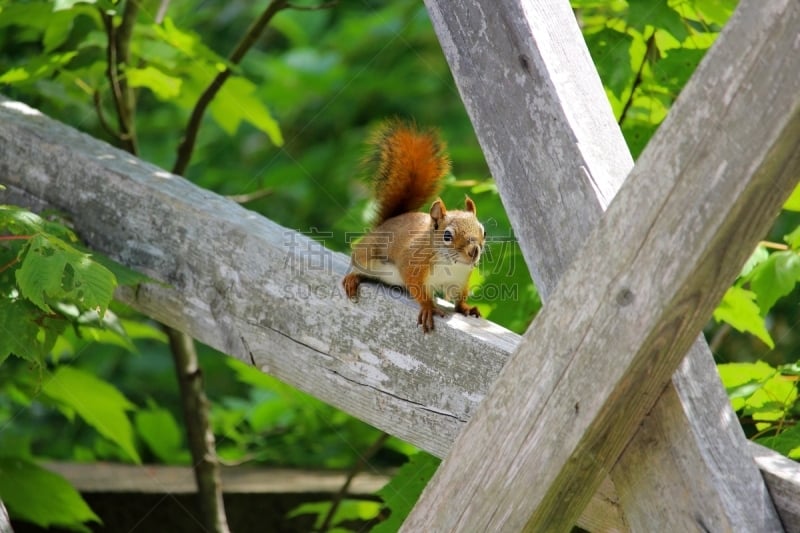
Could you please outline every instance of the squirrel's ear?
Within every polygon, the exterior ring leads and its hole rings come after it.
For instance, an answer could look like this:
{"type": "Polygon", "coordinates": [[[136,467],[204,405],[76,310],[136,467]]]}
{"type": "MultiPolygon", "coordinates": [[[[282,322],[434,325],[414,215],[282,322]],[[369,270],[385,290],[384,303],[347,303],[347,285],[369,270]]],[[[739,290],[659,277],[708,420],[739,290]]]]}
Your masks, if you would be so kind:
{"type": "Polygon", "coordinates": [[[467,196],[465,198],[465,210],[472,213],[476,216],[476,206],[473,200],[467,196]]]}
{"type": "Polygon", "coordinates": [[[446,209],[444,203],[440,197],[435,201],[434,201],[431,207],[430,214],[434,222],[434,228],[438,229],[440,222],[445,218],[446,214],[446,209]]]}

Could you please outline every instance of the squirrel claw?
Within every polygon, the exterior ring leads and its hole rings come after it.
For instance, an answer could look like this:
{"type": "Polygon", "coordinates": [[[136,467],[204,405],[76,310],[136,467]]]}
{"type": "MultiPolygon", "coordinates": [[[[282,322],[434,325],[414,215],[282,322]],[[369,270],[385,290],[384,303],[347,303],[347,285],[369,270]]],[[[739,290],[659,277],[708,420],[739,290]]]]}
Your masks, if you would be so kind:
{"type": "Polygon", "coordinates": [[[417,324],[422,326],[423,332],[426,333],[432,331],[434,328],[434,322],[433,318],[435,314],[443,318],[446,315],[441,311],[432,307],[428,308],[423,307],[420,311],[418,318],[417,324]]]}
{"type": "Polygon", "coordinates": [[[358,301],[358,289],[360,282],[359,276],[352,273],[347,275],[343,278],[342,282],[345,292],[348,298],[353,301],[358,301]]]}
{"type": "Polygon", "coordinates": [[[456,306],[456,311],[466,316],[472,316],[477,318],[481,318],[481,314],[476,306],[470,306],[466,304],[461,301],[456,306]]]}

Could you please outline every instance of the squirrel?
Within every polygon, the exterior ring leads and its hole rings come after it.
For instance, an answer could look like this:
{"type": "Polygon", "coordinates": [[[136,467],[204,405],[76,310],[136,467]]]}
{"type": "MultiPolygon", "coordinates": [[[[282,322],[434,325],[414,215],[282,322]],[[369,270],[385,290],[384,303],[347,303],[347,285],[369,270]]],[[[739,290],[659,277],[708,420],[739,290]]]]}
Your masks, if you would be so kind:
{"type": "Polygon", "coordinates": [[[425,333],[434,330],[434,315],[445,316],[443,312],[434,307],[434,295],[438,291],[455,304],[455,311],[468,316],[481,317],[479,309],[466,303],[470,273],[480,259],[485,244],[485,229],[477,219],[475,202],[467,196],[464,210],[447,210],[441,197],[432,202],[429,213],[416,212],[439,191],[441,180],[450,171],[450,161],[444,143],[434,129],[421,130],[412,124],[394,118],[381,124],[370,137],[369,143],[372,149],[367,160],[378,167],[372,178],[377,206],[377,214],[371,231],[353,245],[350,271],[342,281],[346,295],[353,301],[357,300],[359,284],[365,279],[379,280],[389,285],[404,287],[421,306],[417,322],[425,333]]]}

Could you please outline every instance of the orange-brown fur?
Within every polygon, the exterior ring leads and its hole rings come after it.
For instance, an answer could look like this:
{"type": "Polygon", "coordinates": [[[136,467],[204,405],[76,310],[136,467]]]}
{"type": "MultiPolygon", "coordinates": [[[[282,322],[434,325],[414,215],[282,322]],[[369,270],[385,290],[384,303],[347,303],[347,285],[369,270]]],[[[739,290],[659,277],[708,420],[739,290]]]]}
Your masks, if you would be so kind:
{"type": "Polygon", "coordinates": [[[375,179],[378,208],[376,227],[353,246],[351,270],[342,281],[348,298],[356,299],[359,285],[363,279],[378,279],[390,284],[404,286],[421,306],[418,322],[426,332],[433,329],[433,315],[445,316],[434,305],[434,292],[440,290],[454,303],[457,311],[465,315],[480,316],[479,311],[466,303],[469,273],[478,261],[484,245],[484,229],[477,219],[475,203],[467,197],[464,211],[448,211],[440,198],[433,202],[429,214],[415,212],[437,192],[442,177],[449,171],[449,160],[444,151],[444,145],[433,131],[422,131],[397,121],[392,121],[383,125],[371,138],[377,152],[372,158],[379,164],[375,179]]]}

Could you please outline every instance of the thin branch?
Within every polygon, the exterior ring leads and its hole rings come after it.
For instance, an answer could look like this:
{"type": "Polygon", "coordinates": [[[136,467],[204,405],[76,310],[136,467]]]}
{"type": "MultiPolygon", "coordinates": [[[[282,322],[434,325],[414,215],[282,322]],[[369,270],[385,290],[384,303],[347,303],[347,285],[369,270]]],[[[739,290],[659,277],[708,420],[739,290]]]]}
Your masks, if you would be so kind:
{"type": "Polygon", "coordinates": [[[790,249],[788,245],[781,243],[777,243],[769,241],[761,241],[758,245],[763,247],[777,250],[785,251],[790,249]]]}
{"type": "Polygon", "coordinates": [[[352,482],[356,475],[362,471],[369,461],[383,446],[390,436],[388,433],[383,432],[364,453],[360,455],[359,459],[353,466],[349,472],[345,482],[340,489],[334,496],[331,502],[331,507],[318,531],[325,532],[329,530],[336,511],[341,502],[346,495],[352,482]]]}
{"type": "Polygon", "coordinates": [[[637,73],[632,86],[630,95],[624,106],[617,124],[621,126],[625,119],[633,103],[636,90],[642,83],[642,77],[644,68],[648,61],[651,55],[657,52],[655,40],[655,33],[654,30],[646,42],[646,49],[641,63],[638,68],[637,73]]]}
{"type": "Polygon", "coordinates": [[[0,236],[0,241],[21,240],[28,240],[34,237],[32,236],[34,235],[3,235],[5,236],[0,236]]]}
{"type": "Polygon", "coordinates": [[[6,270],[15,264],[19,261],[19,258],[15,257],[6,263],[1,266],[0,267],[0,273],[4,272],[6,270]]]}
{"type": "Polygon", "coordinates": [[[117,113],[120,132],[119,136],[122,144],[123,149],[133,154],[139,153],[138,152],[134,139],[129,136],[128,117],[126,114],[126,108],[123,102],[124,97],[119,78],[117,58],[116,31],[113,21],[113,17],[101,10],[100,15],[104,25],[107,37],[108,44],[106,50],[106,75],[109,81],[113,100],[117,113]]]}
{"type": "Polygon", "coordinates": [[[98,119],[102,128],[111,136],[120,140],[124,138],[122,134],[111,126],[106,119],[102,106],[101,95],[99,91],[95,90],[93,93],[93,100],[98,119]]]}
{"type": "MultiPolygon", "coordinates": [[[[190,161],[202,119],[208,106],[232,72],[230,67],[226,66],[212,81],[199,98],[191,114],[184,137],[179,146],[177,158],[172,170],[174,174],[183,175],[190,161]]],[[[231,65],[238,65],[245,54],[256,41],[274,15],[288,6],[288,0],[272,0],[259,18],[252,24],[229,57],[228,60],[231,65]]]]}
{"type": "Polygon", "coordinates": [[[154,20],[156,24],[161,24],[165,17],[169,6],[170,0],[161,0],[154,20]]]}
{"type": "Polygon", "coordinates": [[[133,147],[132,153],[138,153],[138,143],[135,124],[135,93],[128,84],[126,75],[119,75],[121,69],[126,69],[131,66],[130,49],[130,44],[139,8],[139,0],[126,0],[121,22],[116,31],[114,43],[116,60],[116,71],[117,75],[122,107],[125,119],[125,128],[122,133],[128,136],[133,147]]]}
{"type": "Polygon", "coordinates": [[[202,374],[193,339],[189,336],[173,328],[165,327],[173,357],[179,384],[182,405],[186,422],[188,444],[194,461],[193,468],[195,475],[204,527],[210,532],[220,533],[229,531],[224,507],[219,466],[216,455],[214,438],[209,419],[209,405],[205,394],[202,374]]]}

